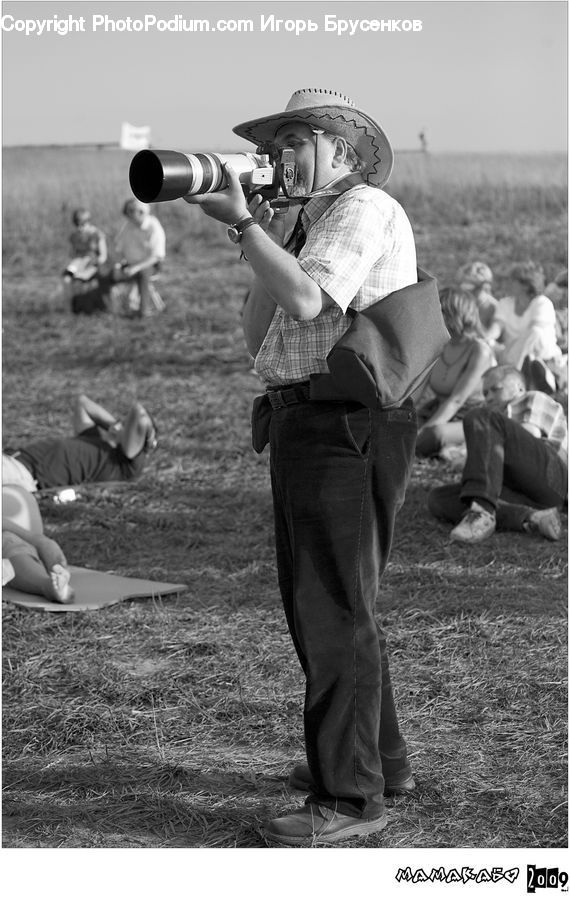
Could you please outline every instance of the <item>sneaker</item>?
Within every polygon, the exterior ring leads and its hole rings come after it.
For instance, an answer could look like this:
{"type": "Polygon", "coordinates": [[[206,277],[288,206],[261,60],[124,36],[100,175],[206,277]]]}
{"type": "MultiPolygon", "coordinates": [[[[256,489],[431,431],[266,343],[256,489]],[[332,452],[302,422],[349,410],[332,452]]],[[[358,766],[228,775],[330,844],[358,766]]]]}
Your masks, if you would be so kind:
{"type": "Polygon", "coordinates": [[[560,539],[562,531],[562,527],[560,514],[557,508],[550,508],[542,510],[534,510],[527,520],[528,530],[531,532],[539,533],[549,540],[556,541],[560,539]]]}
{"type": "MultiPolygon", "coordinates": [[[[409,766],[407,766],[398,773],[385,779],[384,795],[389,796],[389,795],[409,793],[415,789],[416,785],[409,766]]],[[[310,793],[314,790],[314,786],[312,782],[310,770],[308,764],[299,764],[294,767],[289,776],[288,785],[289,789],[300,791],[306,794],[310,793]]]]}
{"type": "Polygon", "coordinates": [[[450,539],[454,541],[471,544],[482,542],[491,536],[496,531],[496,518],[495,513],[489,513],[475,501],[473,501],[468,512],[464,516],[460,522],[450,533],[450,539]]]}
{"type": "Polygon", "coordinates": [[[374,834],[382,830],[387,825],[387,816],[385,812],[375,819],[362,819],[342,814],[321,805],[310,803],[288,815],[269,821],[264,830],[265,837],[270,841],[290,846],[333,844],[354,837],[374,834]]]}

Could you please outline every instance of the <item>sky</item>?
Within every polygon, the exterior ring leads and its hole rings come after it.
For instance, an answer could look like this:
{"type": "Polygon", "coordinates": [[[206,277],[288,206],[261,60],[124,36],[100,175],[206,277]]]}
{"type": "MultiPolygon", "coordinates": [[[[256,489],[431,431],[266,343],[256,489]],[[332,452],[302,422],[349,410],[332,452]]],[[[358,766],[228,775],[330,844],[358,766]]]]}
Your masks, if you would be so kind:
{"type": "Polygon", "coordinates": [[[152,146],[193,152],[207,150],[227,152],[254,148],[232,134],[233,124],[284,109],[295,88],[326,87],[345,93],[383,126],[396,149],[419,149],[419,132],[424,130],[430,151],[439,152],[565,152],[567,140],[567,0],[309,0],[301,3],[294,0],[175,2],[170,0],[97,2],[7,2],[2,3],[2,143],[6,146],[25,144],[105,143],[118,141],[122,121],[151,128],[152,146]],[[394,30],[369,30],[378,21],[399,23],[394,30]],[[75,29],[62,33],[71,15],[75,29]]]}

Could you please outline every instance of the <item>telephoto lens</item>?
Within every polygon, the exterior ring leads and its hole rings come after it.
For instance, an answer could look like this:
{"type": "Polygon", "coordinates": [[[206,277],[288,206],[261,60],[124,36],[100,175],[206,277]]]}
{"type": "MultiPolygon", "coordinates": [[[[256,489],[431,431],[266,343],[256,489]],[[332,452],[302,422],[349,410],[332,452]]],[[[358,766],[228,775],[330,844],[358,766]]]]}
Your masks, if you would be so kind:
{"type": "Polygon", "coordinates": [[[134,195],[142,202],[148,203],[172,200],[187,196],[214,192],[222,189],[227,185],[222,165],[228,162],[236,172],[242,183],[250,183],[252,173],[258,169],[267,169],[268,165],[267,157],[249,153],[228,154],[204,153],[188,154],[170,150],[153,150],[145,149],[137,153],[131,161],[129,172],[130,185],[134,195]]]}

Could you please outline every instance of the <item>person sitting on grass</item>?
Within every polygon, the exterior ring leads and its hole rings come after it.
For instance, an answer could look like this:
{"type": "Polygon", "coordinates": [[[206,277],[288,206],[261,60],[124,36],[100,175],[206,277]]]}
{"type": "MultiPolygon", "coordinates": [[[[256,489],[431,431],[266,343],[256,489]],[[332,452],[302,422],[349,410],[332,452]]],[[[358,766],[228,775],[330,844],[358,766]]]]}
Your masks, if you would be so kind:
{"type": "Polygon", "coordinates": [[[130,308],[131,314],[141,318],[164,310],[164,303],[152,283],[152,277],[159,271],[166,252],[166,242],[164,230],[158,219],[150,213],[149,206],[132,197],[124,203],[123,212],[126,220],[117,238],[115,250],[120,261],[114,268],[112,278],[114,282],[128,282],[133,284],[136,296],[130,308]]]}
{"type": "Polygon", "coordinates": [[[123,423],[105,408],[83,394],[78,394],[74,401],[73,414],[74,437],[49,437],[35,441],[15,450],[4,450],[2,457],[2,478],[4,484],[18,484],[31,492],[48,488],[74,485],[87,482],[124,481],[138,477],[144,468],[146,453],[157,446],[158,432],[156,424],[147,409],[137,401],[132,404],[123,423]]]}
{"type": "Polygon", "coordinates": [[[493,279],[493,274],[488,265],[480,261],[476,261],[461,266],[456,273],[455,280],[460,289],[472,293],[477,302],[482,335],[486,337],[494,317],[497,306],[497,301],[491,291],[493,279]]]}
{"type": "Polygon", "coordinates": [[[107,245],[104,233],[91,222],[91,212],[86,208],[82,207],[75,210],[72,215],[72,220],[74,228],[70,236],[71,253],[73,257],[66,267],[63,274],[63,293],[65,301],[71,301],[77,291],[92,281],[98,274],[107,259],[107,245]]]}
{"type": "Polygon", "coordinates": [[[549,282],[544,291],[545,295],[551,300],[555,308],[556,324],[556,340],[561,351],[561,355],[549,361],[548,366],[555,376],[557,392],[567,392],[568,386],[568,270],[564,269],[557,274],[553,281],[549,282]]]}
{"type": "Polygon", "coordinates": [[[545,281],[542,267],[531,261],[511,265],[506,282],[507,295],[499,300],[489,334],[494,341],[495,354],[499,363],[513,366],[524,373],[528,389],[540,390],[550,394],[556,392],[556,379],[551,367],[556,365],[563,352],[557,342],[555,309],[553,303],[544,293],[545,281]]]}
{"type": "Polygon", "coordinates": [[[548,395],[537,391],[527,391],[523,374],[513,366],[501,365],[489,370],[483,377],[484,405],[472,410],[464,417],[464,427],[467,455],[461,482],[432,489],[428,497],[428,508],[435,517],[456,523],[450,535],[451,540],[471,544],[487,540],[497,529],[537,533],[551,540],[558,540],[561,535],[560,509],[567,498],[567,424],[563,408],[548,395]]]}
{"type": "Polygon", "coordinates": [[[451,337],[434,367],[419,397],[415,398],[419,427],[415,452],[419,456],[437,456],[447,448],[463,445],[464,438],[462,420],[467,410],[482,402],[482,377],[484,372],[496,363],[491,349],[482,338],[477,301],[474,295],[458,288],[450,287],[441,290],[440,299],[444,320],[451,337]]]}
{"type": "Polygon", "coordinates": [[[3,489],[2,545],[3,575],[3,586],[7,584],[23,592],[43,596],[47,599],[59,603],[69,603],[73,601],[74,591],[70,583],[70,573],[64,553],[59,545],[43,533],[43,523],[35,500],[28,492],[14,486],[3,489]],[[18,491],[36,505],[30,516],[30,528],[25,528],[15,520],[8,512],[14,489],[18,491]],[[9,496],[5,495],[9,489],[9,496]]]}
{"type": "Polygon", "coordinates": [[[554,279],[548,283],[544,290],[545,295],[551,299],[556,310],[567,308],[568,302],[568,269],[567,268],[558,272],[554,279]]]}

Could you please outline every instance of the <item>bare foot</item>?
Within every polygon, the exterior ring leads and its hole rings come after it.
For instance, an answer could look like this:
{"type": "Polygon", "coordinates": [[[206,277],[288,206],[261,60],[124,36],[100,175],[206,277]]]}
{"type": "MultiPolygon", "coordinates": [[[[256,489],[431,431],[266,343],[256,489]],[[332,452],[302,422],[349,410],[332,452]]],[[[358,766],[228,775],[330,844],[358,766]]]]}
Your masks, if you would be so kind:
{"type": "Polygon", "coordinates": [[[70,572],[60,564],[55,564],[49,573],[52,587],[52,599],[60,603],[67,603],[72,602],[74,595],[74,591],[70,585],[70,572]]]}

